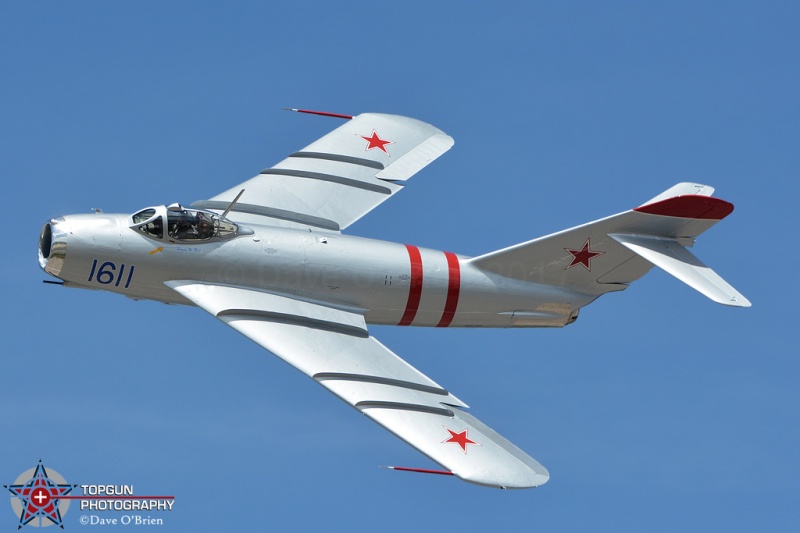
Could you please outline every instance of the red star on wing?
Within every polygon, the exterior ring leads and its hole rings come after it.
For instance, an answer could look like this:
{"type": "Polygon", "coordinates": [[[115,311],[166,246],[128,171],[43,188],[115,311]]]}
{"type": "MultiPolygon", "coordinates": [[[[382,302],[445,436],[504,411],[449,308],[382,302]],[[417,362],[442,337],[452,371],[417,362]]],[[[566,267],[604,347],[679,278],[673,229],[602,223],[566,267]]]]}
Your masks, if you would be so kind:
{"type": "Polygon", "coordinates": [[[394,144],[394,142],[389,140],[381,139],[374,129],[371,136],[357,135],[361,138],[368,142],[365,152],[376,148],[379,149],[388,155],[390,155],[387,150],[385,146],[389,144],[394,144]]]}
{"type": "Polygon", "coordinates": [[[586,271],[591,271],[591,260],[595,257],[603,254],[606,252],[592,251],[591,249],[590,240],[588,237],[584,244],[580,250],[564,249],[573,256],[571,263],[565,268],[568,269],[579,264],[588,270],[586,271]]]}
{"type": "Polygon", "coordinates": [[[478,443],[468,438],[468,430],[466,429],[458,433],[450,429],[445,427],[445,429],[450,433],[450,437],[443,441],[443,443],[456,443],[461,447],[465,454],[467,453],[467,445],[476,445],[481,446],[478,443]]]}

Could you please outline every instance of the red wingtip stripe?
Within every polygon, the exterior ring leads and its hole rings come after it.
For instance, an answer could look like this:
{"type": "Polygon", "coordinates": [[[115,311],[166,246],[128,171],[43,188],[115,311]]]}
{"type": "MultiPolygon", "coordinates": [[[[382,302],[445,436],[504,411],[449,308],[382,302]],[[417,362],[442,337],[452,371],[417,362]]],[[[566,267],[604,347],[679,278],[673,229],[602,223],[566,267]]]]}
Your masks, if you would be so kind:
{"type": "Polygon", "coordinates": [[[428,469],[418,468],[402,467],[396,466],[392,466],[388,468],[395,470],[421,473],[442,475],[446,475],[453,476],[454,472],[443,470],[428,469]]]}
{"type": "Polygon", "coordinates": [[[733,204],[717,198],[697,195],[684,195],[641,206],[634,209],[635,211],[649,214],[692,219],[721,220],[730,214],[734,208],[733,204]]]}
{"type": "Polygon", "coordinates": [[[418,310],[421,298],[423,281],[423,271],[421,255],[419,250],[416,246],[406,245],[410,261],[410,282],[408,299],[405,311],[398,325],[403,326],[407,326],[412,323],[418,310]]]}
{"type": "Polygon", "coordinates": [[[436,327],[448,327],[451,323],[455,315],[458,303],[460,290],[460,265],[456,255],[449,252],[444,252],[447,260],[449,277],[448,284],[448,290],[443,315],[436,327]]]}
{"type": "Polygon", "coordinates": [[[332,117],[337,118],[346,119],[348,120],[353,118],[353,116],[349,115],[328,112],[300,109],[295,109],[293,108],[289,110],[297,112],[316,115],[332,117]]]}

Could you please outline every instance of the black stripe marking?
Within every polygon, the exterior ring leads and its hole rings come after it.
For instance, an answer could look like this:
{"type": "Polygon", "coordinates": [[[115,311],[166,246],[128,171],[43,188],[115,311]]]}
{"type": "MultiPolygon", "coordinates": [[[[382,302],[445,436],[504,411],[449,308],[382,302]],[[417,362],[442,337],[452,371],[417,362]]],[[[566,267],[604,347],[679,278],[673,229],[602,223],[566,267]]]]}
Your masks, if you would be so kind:
{"type": "MultiPolygon", "coordinates": [[[[231,212],[250,214],[268,217],[336,231],[340,231],[340,225],[336,222],[332,220],[296,212],[273,208],[252,204],[248,204],[236,203],[231,212]]],[[[191,204],[191,207],[202,209],[211,209],[224,211],[230,204],[230,202],[222,201],[199,201],[191,204]]]]}
{"type": "Polygon", "coordinates": [[[378,170],[382,170],[385,168],[383,164],[379,162],[367,159],[343,155],[317,152],[295,152],[288,157],[317,159],[348,163],[373,168],[378,170]]]}
{"type": "Polygon", "coordinates": [[[313,378],[318,381],[329,380],[340,380],[372,383],[392,386],[426,392],[439,395],[448,396],[449,392],[445,389],[397,379],[369,375],[346,373],[324,372],[315,374],[313,378]]]}
{"type": "Polygon", "coordinates": [[[430,406],[397,402],[379,401],[362,401],[355,404],[355,407],[360,410],[374,408],[400,410],[426,413],[444,416],[451,418],[455,416],[454,412],[448,409],[434,407],[430,406]]]}
{"type": "Polygon", "coordinates": [[[288,169],[265,169],[259,173],[263,175],[279,175],[303,178],[329,182],[370,191],[383,194],[391,195],[392,191],[387,187],[349,178],[328,174],[298,170],[288,169]]]}
{"type": "Polygon", "coordinates": [[[356,326],[291,314],[250,309],[229,309],[218,312],[216,316],[221,317],[227,316],[247,318],[260,319],[272,322],[299,326],[363,338],[369,337],[369,333],[364,329],[356,326]]]}

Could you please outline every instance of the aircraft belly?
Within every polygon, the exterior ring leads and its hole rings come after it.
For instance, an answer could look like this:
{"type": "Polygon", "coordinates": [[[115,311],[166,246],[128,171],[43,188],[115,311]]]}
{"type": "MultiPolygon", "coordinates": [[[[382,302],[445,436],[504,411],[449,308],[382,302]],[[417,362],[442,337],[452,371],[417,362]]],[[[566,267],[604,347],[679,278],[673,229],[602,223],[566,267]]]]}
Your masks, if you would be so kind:
{"type": "Polygon", "coordinates": [[[403,270],[408,268],[408,261],[404,246],[386,242],[340,235],[311,235],[306,251],[307,258],[303,281],[303,290],[317,299],[348,304],[365,310],[380,309],[390,316],[401,313],[407,292],[399,283],[398,276],[403,270]]]}
{"type": "Polygon", "coordinates": [[[277,247],[281,239],[271,238],[262,239],[267,250],[272,252],[262,268],[268,275],[260,274],[259,288],[272,291],[274,286],[293,287],[299,297],[363,310],[367,324],[406,325],[426,327],[545,327],[562,326],[570,322],[574,309],[590,301],[586,296],[561,288],[505,278],[478,270],[465,263],[464,258],[448,252],[337,234],[279,230],[281,234],[302,235],[302,251],[295,246],[292,250],[277,247]],[[266,282],[269,278],[282,279],[283,283],[266,282]]]}
{"type": "Polygon", "coordinates": [[[479,270],[465,262],[466,258],[447,252],[326,232],[313,232],[282,228],[258,228],[254,234],[225,242],[195,243],[157,242],[128,228],[111,229],[107,241],[82,242],[72,238],[64,267],[72,280],[88,279],[86,283],[72,281],[75,285],[118,292],[134,299],[148,299],[171,303],[189,303],[163,284],[168,281],[179,279],[250,288],[321,302],[363,313],[367,323],[427,327],[518,327],[561,326],[570,322],[573,310],[589,301],[586,297],[564,289],[507,278],[479,270]]]}
{"type": "Polygon", "coordinates": [[[305,234],[302,282],[296,287],[299,294],[307,298],[363,309],[368,322],[378,324],[429,326],[440,325],[448,309],[454,314],[457,302],[457,287],[453,285],[454,255],[418,247],[337,234],[309,232],[305,234]]]}

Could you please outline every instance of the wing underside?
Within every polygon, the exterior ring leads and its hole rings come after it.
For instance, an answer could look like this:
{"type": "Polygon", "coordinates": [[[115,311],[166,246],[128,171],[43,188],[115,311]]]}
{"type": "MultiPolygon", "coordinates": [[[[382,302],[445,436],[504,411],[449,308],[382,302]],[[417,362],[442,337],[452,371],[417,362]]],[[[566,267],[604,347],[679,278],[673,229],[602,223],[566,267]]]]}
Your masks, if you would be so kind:
{"type": "Polygon", "coordinates": [[[174,281],[166,284],[203,309],[295,367],[361,412],[464,480],[481,485],[506,488],[526,488],[541,485],[550,478],[543,466],[466,411],[467,405],[410,365],[369,335],[363,316],[356,310],[341,309],[299,300],[286,296],[239,288],[188,281],[174,281]]]}
{"type": "Polygon", "coordinates": [[[357,116],[305,148],[292,154],[273,167],[262,171],[259,175],[208,200],[195,202],[193,207],[224,211],[244,188],[244,193],[230,211],[231,218],[237,222],[295,227],[312,227],[338,231],[345,228],[404,187],[406,180],[453,146],[453,139],[435,127],[414,119],[393,115],[365,113],[357,116]]]}

